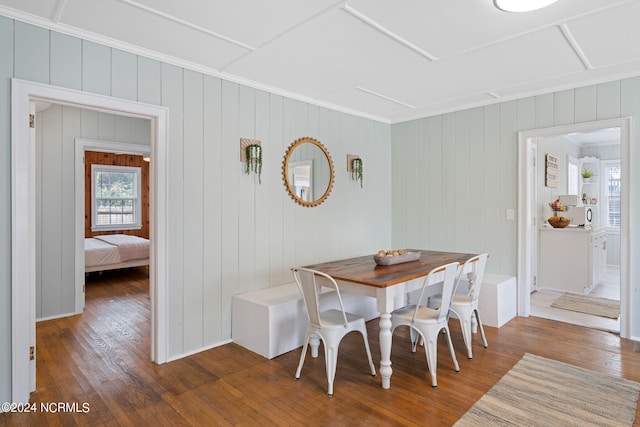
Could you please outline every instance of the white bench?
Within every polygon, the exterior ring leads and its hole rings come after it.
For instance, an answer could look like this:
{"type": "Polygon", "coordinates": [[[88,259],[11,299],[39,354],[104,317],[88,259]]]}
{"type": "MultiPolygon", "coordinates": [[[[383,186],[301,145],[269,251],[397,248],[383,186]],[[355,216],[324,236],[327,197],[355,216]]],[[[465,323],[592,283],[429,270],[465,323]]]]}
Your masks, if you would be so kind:
{"type": "MultiPolygon", "coordinates": [[[[260,290],[234,295],[232,299],[232,341],[266,358],[270,359],[302,346],[304,341],[308,319],[302,297],[295,283],[290,283],[260,290]]],[[[362,316],[368,321],[379,316],[374,298],[341,291],[342,300],[346,311],[362,316]]],[[[340,308],[335,292],[329,290],[321,295],[320,302],[320,309],[340,308]]]]}
{"type": "Polygon", "coordinates": [[[512,276],[490,273],[485,273],[479,297],[478,308],[483,325],[494,327],[500,327],[506,323],[517,315],[517,285],[516,278],[512,276]]]}
{"type": "MultiPolygon", "coordinates": [[[[494,327],[500,327],[506,323],[517,315],[517,287],[516,278],[512,276],[490,273],[485,273],[484,275],[478,303],[478,308],[483,325],[494,327]]],[[[462,278],[459,285],[458,292],[466,293],[468,289],[468,282],[462,278]]],[[[472,318],[472,330],[475,334],[477,330],[477,326],[474,315],[472,318]]],[[[439,294],[434,300],[434,304],[439,306],[439,294]]],[[[441,292],[441,285],[439,290],[436,286],[431,293],[441,292]]],[[[457,317],[452,312],[451,317],[457,317]]]]}

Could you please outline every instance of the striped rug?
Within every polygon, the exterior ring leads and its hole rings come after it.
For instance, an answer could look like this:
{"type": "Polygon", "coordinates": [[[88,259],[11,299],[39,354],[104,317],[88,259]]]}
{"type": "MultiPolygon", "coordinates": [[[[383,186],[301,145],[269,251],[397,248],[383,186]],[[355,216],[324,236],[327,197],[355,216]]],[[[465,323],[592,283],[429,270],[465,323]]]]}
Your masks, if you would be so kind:
{"type": "Polygon", "coordinates": [[[559,298],[551,304],[551,307],[577,312],[615,319],[619,318],[620,312],[620,305],[619,301],[604,298],[585,295],[565,293],[559,298]]]}
{"type": "Polygon", "coordinates": [[[525,354],[521,360],[496,384],[484,395],[470,409],[454,426],[460,427],[469,426],[618,426],[631,426],[634,422],[640,383],[613,377],[552,360],[529,354],[525,354]]]}

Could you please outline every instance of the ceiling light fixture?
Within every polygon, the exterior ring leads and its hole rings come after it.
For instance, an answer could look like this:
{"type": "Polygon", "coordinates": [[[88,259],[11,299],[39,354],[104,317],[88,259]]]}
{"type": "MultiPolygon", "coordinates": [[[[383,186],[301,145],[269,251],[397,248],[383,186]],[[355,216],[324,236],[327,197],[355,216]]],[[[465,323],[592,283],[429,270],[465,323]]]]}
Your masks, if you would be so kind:
{"type": "Polygon", "coordinates": [[[508,12],[526,12],[536,10],[550,5],[554,3],[559,0],[494,0],[494,5],[499,9],[508,12]]]}

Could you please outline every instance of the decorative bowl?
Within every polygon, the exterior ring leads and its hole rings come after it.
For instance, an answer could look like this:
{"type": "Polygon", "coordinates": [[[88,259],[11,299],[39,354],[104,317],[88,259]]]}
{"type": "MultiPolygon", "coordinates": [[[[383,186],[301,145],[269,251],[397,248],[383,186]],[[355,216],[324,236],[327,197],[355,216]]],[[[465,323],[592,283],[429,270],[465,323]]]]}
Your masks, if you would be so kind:
{"type": "Polygon", "coordinates": [[[401,255],[397,255],[389,256],[391,255],[384,256],[374,255],[374,259],[377,265],[392,265],[419,260],[421,257],[421,252],[417,251],[406,251],[401,255]]]}
{"type": "Polygon", "coordinates": [[[557,228],[563,228],[567,227],[570,223],[572,221],[568,218],[559,216],[552,216],[547,220],[552,227],[557,228]]]}

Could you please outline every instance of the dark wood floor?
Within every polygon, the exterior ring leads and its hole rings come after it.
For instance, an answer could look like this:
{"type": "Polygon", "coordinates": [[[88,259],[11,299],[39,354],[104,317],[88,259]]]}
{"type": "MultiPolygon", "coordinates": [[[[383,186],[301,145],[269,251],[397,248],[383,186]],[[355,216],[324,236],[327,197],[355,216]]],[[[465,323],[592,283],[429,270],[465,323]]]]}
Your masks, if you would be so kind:
{"type": "MultiPolygon", "coordinates": [[[[0,414],[0,426],[143,425],[316,425],[320,426],[367,425],[420,425],[447,426],[453,424],[527,352],[615,376],[640,381],[640,345],[609,333],[538,318],[516,318],[500,329],[485,327],[490,348],[484,349],[475,336],[473,361],[466,358],[458,324],[452,320],[451,328],[461,370],[456,374],[443,341],[439,343],[438,388],[431,388],[423,350],[411,354],[406,331],[399,329],[394,337],[392,356],[394,370],[389,391],[381,389],[380,376],[372,377],[369,373],[361,338],[355,333],[347,336],[341,344],[333,399],[327,397],[323,357],[307,359],[299,382],[293,378],[300,352],[296,350],[271,360],[267,360],[234,344],[229,344],[163,365],[149,363],[149,311],[148,282],[145,269],[133,269],[122,272],[111,272],[88,280],[86,309],[83,315],[41,322],[37,326],[37,389],[31,398],[39,413],[23,414],[0,414]],[[77,412],[41,413],[39,405],[56,403],[77,404],[77,412]]],[[[374,360],[379,362],[378,325],[376,319],[367,324],[374,360]]]]}

